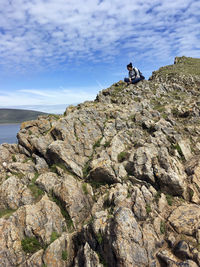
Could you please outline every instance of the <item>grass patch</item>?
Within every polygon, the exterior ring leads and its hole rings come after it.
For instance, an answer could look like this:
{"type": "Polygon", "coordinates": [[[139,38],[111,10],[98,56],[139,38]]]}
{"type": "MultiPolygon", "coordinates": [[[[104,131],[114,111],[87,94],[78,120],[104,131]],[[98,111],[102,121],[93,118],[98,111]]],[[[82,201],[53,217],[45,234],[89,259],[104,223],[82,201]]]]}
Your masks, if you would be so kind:
{"type": "Polygon", "coordinates": [[[28,237],[24,238],[21,242],[22,248],[24,252],[29,253],[34,253],[42,248],[41,244],[39,242],[36,238],[37,237],[28,237]]]}
{"type": "Polygon", "coordinates": [[[98,147],[100,147],[100,142],[101,144],[102,137],[94,143],[93,148],[94,149],[98,147]]]}
{"type": "Polygon", "coordinates": [[[68,257],[68,255],[67,251],[64,251],[63,249],[62,254],[62,259],[63,261],[67,261],[68,257]]]}
{"type": "Polygon", "coordinates": [[[88,175],[91,169],[90,164],[90,163],[92,159],[92,156],[86,163],[82,170],[83,174],[83,178],[86,178],[88,175]]]}
{"type": "Polygon", "coordinates": [[[161,196],[161,192],[159,191],[158,190],[154,198],[156,202],[157,204],[161,196]]]}
{"type": "Polygon", "coordinates": [[[190,201],[194,195],[194,191],[190,188],[189,191],[189,193],[190,201]]]}
{"type": "Polygon", "coordinates": [[[54,242],[56,239],[60,237],[60,236],[57,232],[53,231],[51,235],[50,243],[54,242]]]}
{"type": "Polygon", "coordinates": [[[20,172],[12,172],[12,175],[16,176],[20,179],[22,179],[24,176],[24,174],[20,172]]]}
{"type": "Polygon", "coordinates": [[[118,162],[122,162],[127,159],[128,159],[129,153],[125,151],[123,151],[119,153],[117,157],[118,161],[118,162]]]}
{"type": "Polygon", "coordinates": [[[100,245],[103,243],[103,237],[101,233],[99,232],[97,235],[97,240],[100,245]]]}
{"type": "Polygon", "coordinates": [[[184,160],[184,156],[182,152],[181,147],[180,148],[179,144],[175,143],[177,144],[172,144],[171,147],[172,145],[172,149],[177,150],[177,151],[179,154],[181,158],[181,160],[184,160]]]}
{"type": "Polygon", "coordinates": [[[187,57],[183,56],[184,57],[178,57],[178,63],[174,65],[170,65],[163,67],[162,67],[156,72],[159,72],[160,76],[170,75],[173,76],[176,74],[184,74],[188,76],[188,74],[195,75],[200,75],[200,59],[198,58],[187,57]]]}
{"type": "Polygon", "coordinates": [[[65,205],[62,200],[61,200],[57,197],[55,196],[53,192],[52,191],[51,197],[52,201],[53,201],[59,206],[61,213],[65,219],[66,221],[67,227],[69,231],[72,231],[74,228],[73,222],[68,212],[65,207],[65,205]]]}
{"type": "Polygon", "coordinates": [[[149,215],[152,210],[150,205],[148,203],[146,206],[146,211],[148,215],[149,215]]]}
{"type": "Polygon", "coordinates": [[[38,187],[35,183],[39,175],[38,173],[35,173],[35,175],[33,179],[32,178],[31,182],[28,187],[31,191],[33,196],[34,196],[35,200],[36,200],[45,193],[44,192],[44,191],[38,187]]]}
{"type": "Polygon", "coordinates": [[[61,115],[53,114],[49,114],[48,117],[50,118],[54,118],[55,120],[59,120],[62,116],[61,115]]]}
{"type": "Polygon", "coordinates": [[[12,158],[13,162],[17,162],[16,156],[14,155],[12,155],[12,158]]]}
{"type": "Polygon", "coordinates": [[[63,171],[68,171],[65,165],[61,163],[57,163],[52,165],[51,166],[50,168],[51,172],[57,173],[57,167],[61,168],[63,171]]]}
{"type": "Polygon", "coordinates": [[[163,234],[166,232],[166,226],[164,221],[161,221],[160,224],[160,233],[163,234]]]}
{"type": "Polygon", "coordinates": [[[89,180],[89,184],[94,188],[96,189],[101,188],[99,187],[109,184],[106,182],[100,182],[92,180],[89,180]]]}
{"type": "Polygon", "coordinates": [[[88,195],[89,191],[88,193],[87,184],[88,183],[83,183],[82,185],[82,189],[85,195],[88,195]]]}
{"type": "Polygon", "coordinates": [[[6,219],[8,219],[13,213],[14,212],[17,210],[9,209],[3,209],[1,210],[0,211],[0,218],[2,218],[2,217],[6,219]]]}
{"type": "Polygon", "coordinates": [[[107,147],[110,147],[111,141],[111,140],[107,141],[106,141],[104,145],[105,149],[107,147]]]}
{"type": "Polygon", "coordinates": [[[172,206],[173,202],[173,196],[168,194],[166,194],[166,199],[167,201],[169,206],[172,206]]]}

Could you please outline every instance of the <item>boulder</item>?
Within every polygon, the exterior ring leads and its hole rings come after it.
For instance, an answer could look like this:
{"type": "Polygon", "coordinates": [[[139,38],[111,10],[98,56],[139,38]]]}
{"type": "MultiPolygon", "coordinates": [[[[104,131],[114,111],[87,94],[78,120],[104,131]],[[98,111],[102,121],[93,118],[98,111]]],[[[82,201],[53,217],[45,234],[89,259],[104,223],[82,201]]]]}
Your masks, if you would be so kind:
{"type": "Polygon", "coordinates": [[[169,221],[176,231],[180,234],[184,234],[189,235],[191,236],[195,234],[198,229],[200,225],[200,206],[195,204],[185,204],[187,205],[182,205],[178,207],[173,211],[169,217],[169,221]]]}
{"type": "Polygon", "coordinates": [[[33,197],[30,189],[20,181],[20,179],[14,176],[10,176],[7,180],[6,179],[0,187],[0,208],[3,209],[8,209],[6,208],[12,209],[16,209],[23,205],[25,205],[32,204],[34,200],[34,197],[33,197]]]}
{"type": "Polygon", "coordinates": [[[65,220],[61,213],[60,208],[45,195],[40,201],[33,205],[27,205],[19,208],[8,220],[15,225],[18,229],[19,234],[22,240],[24,237],[24,235],[28,237],[36,236],[43,244],[49,244],[51,240],[52,233],[55,232],[60,235],[61,235],[64,229],[66,229],[66,225],[65,220]]]}

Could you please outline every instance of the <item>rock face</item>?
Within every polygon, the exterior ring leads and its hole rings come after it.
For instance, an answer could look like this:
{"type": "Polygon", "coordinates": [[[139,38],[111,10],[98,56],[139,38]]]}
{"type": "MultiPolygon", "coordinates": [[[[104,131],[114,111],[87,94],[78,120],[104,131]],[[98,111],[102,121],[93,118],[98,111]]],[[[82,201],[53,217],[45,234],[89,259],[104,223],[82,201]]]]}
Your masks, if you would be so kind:
{"type": "Polygon", "coordinates": [[[37,120],[22,123],[17,145],[0,144],[0,266],[83,267],[125,267],[200,266],[200,142],[200,60],[191,58],[176,58],[174,65],[164,67],[153,73],[149,81],[142,81],[135,85],[127,85],[121,81],[102,91],[97,95],[96,100],[68,107],[63,116],[40,116],[37,120]]]}

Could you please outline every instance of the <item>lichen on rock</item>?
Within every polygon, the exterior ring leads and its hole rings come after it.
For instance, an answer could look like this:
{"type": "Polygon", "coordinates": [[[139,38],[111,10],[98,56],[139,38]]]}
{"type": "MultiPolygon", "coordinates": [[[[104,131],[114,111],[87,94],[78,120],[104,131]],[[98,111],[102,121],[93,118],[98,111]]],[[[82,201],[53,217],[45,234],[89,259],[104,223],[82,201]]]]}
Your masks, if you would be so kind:
{"type": "Polygon", "coordinates": [[[200,60],[186,57],[176,57],[174,65],[166,66],[154,72],[148,81],[142,81],[134,85],[126,85],[122,80],[99,92],[95,100],[68,107],[63,116],[41,116],[36,120],[22,123],[18,136],[18,144],[12,145],[4,144],[0,145],[0,231],[1,235],[0,246],[0,266],[50,266],[121,267],[200,266],[200,224],[200,109],[199,95],[200,85],[200,60]]]}

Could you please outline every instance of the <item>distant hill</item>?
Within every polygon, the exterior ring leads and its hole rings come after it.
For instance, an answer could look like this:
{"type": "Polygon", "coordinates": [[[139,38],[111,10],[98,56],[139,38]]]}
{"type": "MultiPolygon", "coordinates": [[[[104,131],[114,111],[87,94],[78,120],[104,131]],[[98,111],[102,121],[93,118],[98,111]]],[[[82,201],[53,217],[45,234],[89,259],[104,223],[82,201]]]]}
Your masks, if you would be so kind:
{"type": "Polygon", "coordinates": [[[0,123],[22,123],[20,122],[27,121],[37,119],[38,116],[41,115],[47,115],[47,113],[30,110],[12,109],[0,109],[0,123]]]}

